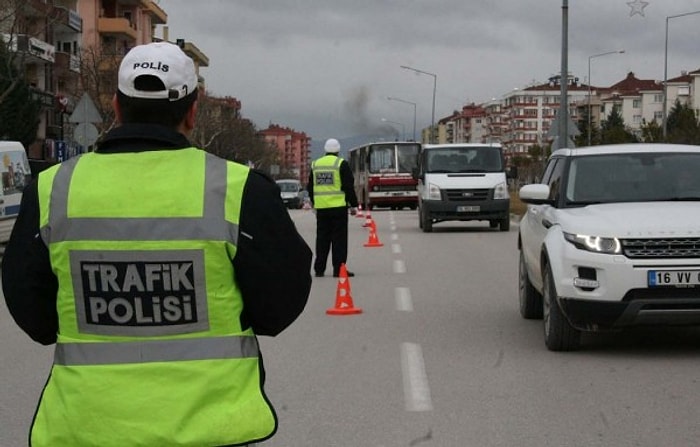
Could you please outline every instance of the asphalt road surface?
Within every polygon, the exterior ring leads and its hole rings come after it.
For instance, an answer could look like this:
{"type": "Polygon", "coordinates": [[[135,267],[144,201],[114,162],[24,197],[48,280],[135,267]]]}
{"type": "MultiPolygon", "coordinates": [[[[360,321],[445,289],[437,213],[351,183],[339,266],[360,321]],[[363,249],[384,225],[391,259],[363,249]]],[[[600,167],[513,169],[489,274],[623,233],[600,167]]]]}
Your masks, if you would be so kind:
{"type": "MultiPolygon", "coordinates": [[[[372,213],[381,247],[363,247],[369,240],[369,230],[363,227],[364,219],[350,217],[350,254],[347,267],[358,275],[350,279],[352,305],[363,312],[353,315],[327,315],[326,310],[334,308],[339,282],[333,277],[315,278],[308,307],[296,323],[277,338],[260,337],[267,375],[266,392],[276,407],[280,423],[278,434],[260,447],[416,447],[667,446],[696,446],[700,437],[700,354],[700,329],[639,329],[613,334],[584,337],[581,352],[551,353],[544,346],[541,321],[527,321],[519,317],[517,291],[517,222],[508,233],[489,229],[487,223],[437,223],[432,234],[419,231],[416,211],[377,210],[372,213]]],[[[15,327],[5,308],[0,305],[0,378],[0,447],[25,446],[28,427],[51,362],[51,349],[35,345],[15,327]]],[[[311,211],[290,210],[298,228],[313,248],[316,219],[311,211]]]]}

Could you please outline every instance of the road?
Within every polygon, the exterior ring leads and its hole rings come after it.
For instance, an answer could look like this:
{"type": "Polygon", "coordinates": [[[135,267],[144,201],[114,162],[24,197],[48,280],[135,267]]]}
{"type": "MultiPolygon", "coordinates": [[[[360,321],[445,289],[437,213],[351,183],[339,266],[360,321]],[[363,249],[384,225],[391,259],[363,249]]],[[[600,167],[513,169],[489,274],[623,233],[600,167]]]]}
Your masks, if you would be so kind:
{"type": "MultiPolygon", "coordinates": [[[[369,235],[363,219],[351,218],[349,268],[358,275],[350,279],[352,302],[362,313],[355,315],[326,315],[326,310],[334,307],[339,280],[331,277],[315,278],[308,306],[298,321],[277,338],[260,337],[267,375],[266,392],[276,407],[281,425],[276,436],[260,447],[337,447],[626,446],[695,446],[700,436],[699,386],[700,374],[700,329],[660,329],[634,330],[612,335],[584,337],[581,352],[551,353],[544,347],[541,321],[522,320],[518,313],[517,286],[517,223],[506,233],[489,229],[485,223],[440,223],[427,235],[418,229],[416,212],[379,210],[372,213],[382,247],[364,247],[369,235]]],[[[15,328],[4,307],[0,313],[0,373],[3,379],[0,394],[0,447],[25,446],[26,432],[51,359],[51,349],[35,345],[15,328]]],[[[315,218],[311,211],[291,210],[298,228],[313,248],[315,218]]]]}

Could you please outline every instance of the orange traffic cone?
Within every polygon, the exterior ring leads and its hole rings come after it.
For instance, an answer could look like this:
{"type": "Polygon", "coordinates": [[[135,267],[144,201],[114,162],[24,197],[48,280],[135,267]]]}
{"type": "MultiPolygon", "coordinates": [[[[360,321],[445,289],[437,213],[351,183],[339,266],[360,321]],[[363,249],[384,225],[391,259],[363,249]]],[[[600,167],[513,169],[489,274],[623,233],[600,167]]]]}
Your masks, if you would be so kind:
{"type": "Polygon", "coordinates": [[[350,284],[345,264],[341,264],[338,281],[336,295],[335,308],[327,309],[326,313],[330,315],[345,315],[362,313],[362,309],[354,307],[350,288],[350,284]]]}
{"type": "Polygon", "coordinates": [[[365,215],[365,221],[363,225],[361,226],[366,227],[370,227],[373,221],[369,207],[365,215]]]}
{"type": "Polygon", "coordinates": [[[363,211],[362,208],[362,204],[359,204],[358,207],[357,212],[355,216],[355,217],[360,218],[364,217],[363,211]]]}
{"type": "Polygon", "coordinates": [[[380,242],[378,237],[377,234],[376,227],[376,223],[373,221],[371,221],[370,228],[369,238],[367,243],[364,244],[365,247],[380,247],[384,245],[384,244],[380,242]]]}

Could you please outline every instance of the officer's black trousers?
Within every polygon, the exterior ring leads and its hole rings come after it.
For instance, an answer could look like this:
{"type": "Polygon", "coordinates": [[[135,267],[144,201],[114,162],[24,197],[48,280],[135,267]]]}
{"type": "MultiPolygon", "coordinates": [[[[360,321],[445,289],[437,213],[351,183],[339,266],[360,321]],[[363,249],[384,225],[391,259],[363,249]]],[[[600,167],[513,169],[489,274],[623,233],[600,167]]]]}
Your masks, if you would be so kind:
{"type": "Polygon", "coordinates": [[[327,263],[328,256],[332,249],[332,259],[333,273],[338,274],[341,264],[346,263],[347,259],[348,245],[348,212],[346,207],[341,208],[317,209],[316,212],[317,223],[316,238],[316,257],[314,263],[314,271],[317,273],[324,273],[327,263]]]}

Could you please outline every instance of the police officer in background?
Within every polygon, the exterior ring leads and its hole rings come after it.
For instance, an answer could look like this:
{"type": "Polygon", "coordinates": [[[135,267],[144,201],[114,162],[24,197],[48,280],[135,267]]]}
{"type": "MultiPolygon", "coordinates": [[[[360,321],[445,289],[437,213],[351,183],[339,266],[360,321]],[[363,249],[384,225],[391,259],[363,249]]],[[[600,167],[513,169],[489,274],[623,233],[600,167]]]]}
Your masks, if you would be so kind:
{"type": "MultiPolygon", "coordinates": [[[[348,206],[351,215],[355,215],[358,202],[354,189],[354,178],[349,164],[339,156],[340,144],[336,139],[331,138],[326,141],[324,147],[325,155],[313,162],[307,189],[311,200],[316,211],[317,224],[316,239],[316,257],[314,263],[315,277],[324,277],[329,252],[332,250],[333,277],[339,277],[341,264],[346,264],[348,249],[348,206]]],[[[354,276],[353,272],[348,271],[348,276],[354,276]]]]}
{"type": "Polygon", "coordinates": [[[164,42],[133,47],[121,62],[113,105],[119,126],[107,134],[95,150],[43,171],[24,191],[20,212],[2,261],[2,284],[7,305],[17,324],[34,340],[45,345],[56,344],[53,367],[39,402],[29,437],[32,446],[238,446],[270,438],[277,429],[277,416],[263,389],[265,375],[256,335],[276,336],[302,313],[310,293],[312,252],[298,232],[282,202],[276,184],[265,175],[197,149],[187,140],[195,124],[198,81],[194,63],[178,46],[164,42]]]}

